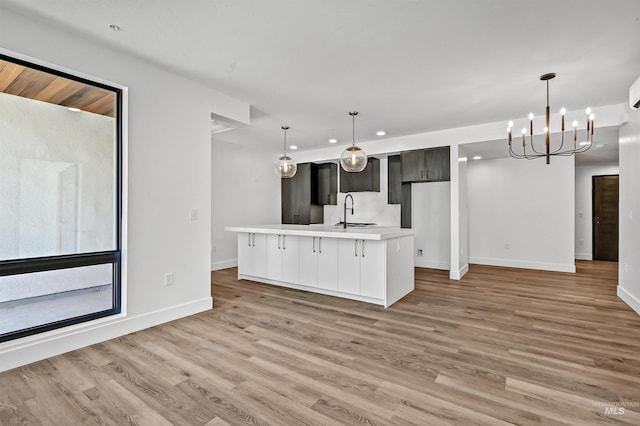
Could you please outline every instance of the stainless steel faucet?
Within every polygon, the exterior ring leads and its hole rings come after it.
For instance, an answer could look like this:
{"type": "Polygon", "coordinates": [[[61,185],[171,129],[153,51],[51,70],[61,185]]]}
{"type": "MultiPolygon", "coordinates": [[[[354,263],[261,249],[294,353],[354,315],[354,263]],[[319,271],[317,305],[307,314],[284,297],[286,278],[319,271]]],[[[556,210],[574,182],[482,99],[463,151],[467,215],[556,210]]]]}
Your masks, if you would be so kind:
{"type": "Polygon", "coordinates": [[[353,216],[354,212],[354,201],[352,195],[348,193],[345,197],[343,209],[344,216],[343,214],[344,220],[343,225],[343,229],[347,229],[347,221],[346,217],[347,211],[347,198],[351,198],[351,213],[353,216]]]}

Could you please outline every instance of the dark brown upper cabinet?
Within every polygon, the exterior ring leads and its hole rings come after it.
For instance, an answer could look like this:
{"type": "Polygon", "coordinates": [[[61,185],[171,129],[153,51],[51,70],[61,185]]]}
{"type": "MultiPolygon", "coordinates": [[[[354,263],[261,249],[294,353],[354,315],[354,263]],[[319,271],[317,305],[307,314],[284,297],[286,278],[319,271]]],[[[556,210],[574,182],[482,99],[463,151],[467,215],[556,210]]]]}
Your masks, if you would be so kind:
{"type": "Polygon", "coordinates": [[[306,225],[314,223],[323,223],[323,209],[321,205],[314,204],[313,201],[317,196],[317,174],[316,165],[311,163],[299,163],[296,174],[291,178],[282,178],[281,181],[282,224],[301,224],[306,225]]]}
{"type": "Polygon", "coordinates": [[[448,146],[443,147],[406,151],[401,153],[402,182],[425,182],[450,181],[450,150],[448,146]]]}
{"type": "Polygon", "coordinates": [[[340,193],[355,192],[365,192],[367,191],[380,192],[380,163],[378,158],[369,157],[365,169],[361,172],[347,172],[340,168],[340,193]]]}
{"type": "Polygon", "coordinates": [[[316,164],[315,168],[317,175],[317,189],[315,192],[315,198],[312,203],[319,205],[337,205],[337,179],[338,173],[337,171],[338,165],[334,163],[323,163],[321,164],[316,164]]]}
{"type": "Polygon", "coordinates": [[[402,178],[401,155],[396,155],[388,156],[388,170],[387,168],[388,176],[388,204],[401,204],[402,198],[402,178]]]}

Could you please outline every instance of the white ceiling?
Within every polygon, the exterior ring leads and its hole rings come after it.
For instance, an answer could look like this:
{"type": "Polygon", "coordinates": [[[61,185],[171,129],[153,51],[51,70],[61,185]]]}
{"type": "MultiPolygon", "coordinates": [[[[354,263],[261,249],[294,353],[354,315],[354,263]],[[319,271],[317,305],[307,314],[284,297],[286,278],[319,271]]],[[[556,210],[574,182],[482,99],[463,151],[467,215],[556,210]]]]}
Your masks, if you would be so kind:
{"type": "Polygon", "coordinates": [[[284,0],[192,0],[188,1],[154,0],[0,0],[0,6],[49,22],[55,22],[75,31],[177,71],[252,105],[252,125],[214,136],[222,140],[275,151],[281,149],[283,124],[289,125],[288,140],[302,149],[326,147],[331,136],[339,139],[336,157],[351,137],[351,121],[347,111],[355,109],[361,112],[356,121],[356,141],[375,139],[375,132],[383,128],[389,137],[524,117],[530,112],[543,113],[545,94],[539,75],[555,71],[559,76],[551,82],[551,105],[554,110],[564,106],[569,110],[627,102],[629,85],[640,75],[640,0],[458,0],[454,1],[384,0],[328,0],[306,1],[284,0]],[[122,30],[112,32],[108,24],[117,24],[122,30]]]}

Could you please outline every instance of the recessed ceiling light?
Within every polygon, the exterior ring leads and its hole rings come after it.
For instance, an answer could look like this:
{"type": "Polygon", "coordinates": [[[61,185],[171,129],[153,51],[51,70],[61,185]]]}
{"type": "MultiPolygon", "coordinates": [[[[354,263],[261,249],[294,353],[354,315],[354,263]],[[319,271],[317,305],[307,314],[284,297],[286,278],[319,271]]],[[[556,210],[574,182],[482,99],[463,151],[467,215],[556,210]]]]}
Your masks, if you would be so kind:
{"type": "Polygon", "coordinates": [[[293,150],[297,150],[298,148],[298,146],[296,145],[290,145],[290,149],[293,150]]]}
{"type": "Polygon", "coordinates": [[[68,107],[68,110],[74,112],[79,112],[82,111],[78,108],[72,107],[68,107]]]}
{"type": "Polygon", "coordinates": [[[473,160],[479,160],[483,158],[480,156],[473,156],[473,158],[472,156],[473,160]]]}
{"type": "Polygon", "coordinates": [[[379,136],[385,136],[386,134],[387,133],[383,130],[380,130],[376,132],[376,135],[379,136]]]}
{"type": "Polygon", "coordinates": [[[331,138],[330,140],[329,138],[329,143],[333,144],[337,143],[337,139],[333,138],[331,138]]]}

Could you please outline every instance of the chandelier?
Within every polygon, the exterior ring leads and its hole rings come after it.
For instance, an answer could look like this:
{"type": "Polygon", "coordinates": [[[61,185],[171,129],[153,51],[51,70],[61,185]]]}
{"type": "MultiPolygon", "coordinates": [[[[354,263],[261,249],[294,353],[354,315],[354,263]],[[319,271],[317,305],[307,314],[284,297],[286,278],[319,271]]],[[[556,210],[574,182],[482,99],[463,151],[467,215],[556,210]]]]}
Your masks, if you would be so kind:
{"type": "Polygon", "coordinates": [[[544,136],[544,147],[538,147],[534,144],[533,113],[529,113],[529,129],[525,128],[522,129],[522,152],[514,152],[512,144],[512,136],[513,120],[508,123],[508,146],[511,157],[518,159],[534,159],[544,157],[546,158],[546,164],[550,164],[550,156],[567,156],[584,152],[590,149],[593,143],[594,125],[594,115],[591,111],[591,107],[586,109],[586,140],[578,143],[578,121],[572,121],[573,133],[573,142],[567,144],[570,146],[565,147],[565,118],[566,108],[560,109],[561,119],[561,130],[560,143],[558,148],[552,148],[550,138],[550,118],[549,95],[549,80],[555,78],[556,73],[546,73],[539,78],[546,83],[546,104],[544,136]],[[527,134],[529,134],[529,140],[527,144],[527,134]]]}
{"type": "Polygon", "coordinates": [[[353,133],[352,145],[344,150],[340,159],[341,168],[347,172],[360,172],[364,170],[367,164],[367,155],[362,149],[355,145],[355,117],[359,114],[357,111],[349,112],[349,114],[352,118],[352,135],[353,133]]]}
{"type": "Polygon", "coordinates": [[[281,127],[284,131],[284,140],[283,155],[278,158],[275,162],[274,167],[274,171],[277,176],[281,178],[289,178],[293,177],[296,173],[297,169],[297,165],[295,161],[286,153],[286,133],[290,126],[283,126],[281,127]]]}

